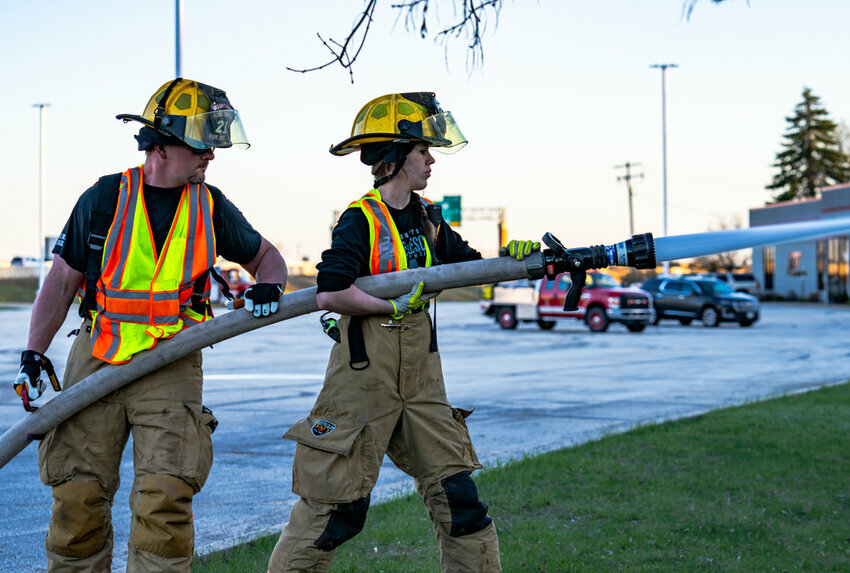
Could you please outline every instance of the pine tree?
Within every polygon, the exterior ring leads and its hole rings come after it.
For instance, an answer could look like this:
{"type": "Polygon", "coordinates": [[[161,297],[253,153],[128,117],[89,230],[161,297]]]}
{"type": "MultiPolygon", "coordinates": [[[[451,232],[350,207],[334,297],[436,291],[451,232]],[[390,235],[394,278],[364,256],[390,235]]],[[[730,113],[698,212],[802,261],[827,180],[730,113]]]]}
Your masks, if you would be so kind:
{"type": "Polygon", "coordinates": [[[793,116],[785,119],[791,124],[784,135],[783,150],[778,153],[773,167],[780,169],[766,189],[781,191],[772,198],[776,202],[817,196],[817,191],[820,187],[850,181],[850,158],[841,148],[838,137],[837,124],[828,118],[828,113],[820,103],[820,98],[812,94],[810,88],[803,88],[803,101],[796,106],[793,116]]]}

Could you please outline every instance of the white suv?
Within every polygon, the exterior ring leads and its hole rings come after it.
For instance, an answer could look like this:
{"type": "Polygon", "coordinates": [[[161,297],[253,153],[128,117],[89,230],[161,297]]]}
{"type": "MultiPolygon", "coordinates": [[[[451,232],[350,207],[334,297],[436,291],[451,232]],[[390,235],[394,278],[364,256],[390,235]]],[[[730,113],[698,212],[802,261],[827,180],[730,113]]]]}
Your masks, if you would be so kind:
{"type": "Polygon", "coordinates": [[[721,271],[719,272],[712,272],[700,273],[696,276],[701,276],[715,278],[728,284],[735,292],[742,292],[758,296],[761,290],[760,283],[752,273],[742,272],[721,271]]]}

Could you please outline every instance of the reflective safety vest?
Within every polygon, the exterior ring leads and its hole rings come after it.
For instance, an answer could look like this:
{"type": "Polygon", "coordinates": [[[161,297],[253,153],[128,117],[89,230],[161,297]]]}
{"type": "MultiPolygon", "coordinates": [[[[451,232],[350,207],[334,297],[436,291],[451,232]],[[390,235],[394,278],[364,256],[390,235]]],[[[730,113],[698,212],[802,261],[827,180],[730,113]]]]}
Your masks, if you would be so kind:
{"type": "MultiPolygon", "coordinates": [[[[408,269],[408,260],[399,233],[386,204],[382,201],[379,189],[374,189],[361,198],[351,203],[347,208],[359,208],[364,214],[369,224],[369,233],[370,243],[369,258],[370,271],[372,275],[408,269]]],[[[426,237],[422,236],[426,257],[425,267],[433,265],[431,250],[426,237]]],[[[431,200],[421,197],[424,204],[433,204],[431,200]]]]}
{"type": "Polygon", "coordinates": [[[136,353],[154,347],[160,338],[168,338],[185,328],[212,318],[209,308],[210,286],[208,270],[214,266],[216,259],[212,196],[205,184],[188,184],[184,187],[171,227],[161,252],[157,255],[143,194],[143,172],[141,166],[130,169],[122,174],[115,214],[104,245],[100,279],[97,283],[97,311],[93,313],[94,320],[92,352],[95,357],[114,364],[126,363],[136,353]],[[203,304],[203,313],[192,310],[193,297],[197,309],[203,304]]]}

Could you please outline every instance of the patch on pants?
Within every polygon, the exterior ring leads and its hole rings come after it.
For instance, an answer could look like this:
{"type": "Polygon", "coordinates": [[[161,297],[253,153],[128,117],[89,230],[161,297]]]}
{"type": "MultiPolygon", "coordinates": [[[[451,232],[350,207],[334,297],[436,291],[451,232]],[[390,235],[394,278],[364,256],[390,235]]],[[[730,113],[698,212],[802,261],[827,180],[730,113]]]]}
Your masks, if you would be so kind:
{"type": "Polygon", "coordinates": [[[59,555],[77,558],[85,558],[102,549],[107,539],[111,518],[109,517],[110,503],[98,481],[70,481],[53,487],[53,515],[50,522],[46,540],[47,549],[59,555]]]}
{"type": "Polygon", "coordinates": [[[488,505],[478,499],[477,488],[468,471],[463,471],[442,480],[441,483],[445,492],[450,507],[452,519],[451,529],[449,535],[453,537],[458,537],[476,532],[488,526],[493,520],[487,515],[488,505]]]}
{"type": "Polygon", "coordinates": [[[342,504],[332,511],[327,525],[322,534],[312,545],[323,551],[331,551],[360,532],[364,526],[370,501],[370,495],[353,502],[342,504]]]}
{"type": "Polygon", "coordinates": [[[308,416],[300,420],[290,427],[283,437],[322,451],[347,456],[351,451],[355,441],[365,427],[363,423],[354,424],[339,422],[334,422],[313,416],[308,416]]]}
{"type": "Polygon", "coordinates": [[[336,428],[336,424],[332,422],[324,420],[319,420],[311,426],[311,431],[312,435],[318,437],[331,433],[336,428]]]}

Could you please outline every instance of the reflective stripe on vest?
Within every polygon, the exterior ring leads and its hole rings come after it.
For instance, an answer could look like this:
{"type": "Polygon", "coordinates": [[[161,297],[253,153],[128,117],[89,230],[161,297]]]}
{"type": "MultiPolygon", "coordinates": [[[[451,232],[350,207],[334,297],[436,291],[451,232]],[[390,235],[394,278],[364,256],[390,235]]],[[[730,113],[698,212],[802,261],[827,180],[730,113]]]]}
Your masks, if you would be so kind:
{"type": "MultiPolygon", "coordinates": [[[[369,259],[370,274],[374,275],[408,269],[408,260],[399,233],[386,205],[382,200],[378,189],[374,189],[360,199],[351,203],[348,208],[359,208],[365,214],[369,227],[370,242],[369,259]]],[[[423,235],[422,239],[426,254],[426,261],[425,266],[431,266],[432,262],[431,252],[426,239],[423,235]]]]}
{"type": "MultiPolygon", "coordinates": [[[[189,307],[196,281],[216,262],[215,238],[212,219],[213,203],[211,194],[204,184],[191,184],[184,187],[169,233],[158,257],[144,200],[142,167],[136,167],[123,172],[115,215],[104,246],[103,260],[97,292],[97,308],[92,336],[93,356],[114,364],[126,363],[136,353],[154,347],[159,338],[169,338],[181,330],[212,317],[192,311],[189,307]]],[[[200,296],[203,301],[209,300],[210,284],[208,276],[200,296]]]]}

